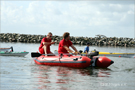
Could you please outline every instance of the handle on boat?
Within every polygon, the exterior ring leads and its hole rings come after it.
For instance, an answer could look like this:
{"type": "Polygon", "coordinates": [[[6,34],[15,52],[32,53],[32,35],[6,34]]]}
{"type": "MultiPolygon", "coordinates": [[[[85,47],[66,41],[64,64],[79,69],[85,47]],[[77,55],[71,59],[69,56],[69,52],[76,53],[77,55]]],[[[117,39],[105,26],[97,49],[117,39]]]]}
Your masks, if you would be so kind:
{"type": "MultiPolygon", "coordinates": [[[[52,56],[50,55],[54,56],[54,54],[41,54],[37,52],[31,52],[31,57],[38,57],[42,55],[49,55],[52,56]]],[[[66,55],[72,55],[68,53],[63,53],[65,54],[57,54],[61,56],[66,55]]]]}

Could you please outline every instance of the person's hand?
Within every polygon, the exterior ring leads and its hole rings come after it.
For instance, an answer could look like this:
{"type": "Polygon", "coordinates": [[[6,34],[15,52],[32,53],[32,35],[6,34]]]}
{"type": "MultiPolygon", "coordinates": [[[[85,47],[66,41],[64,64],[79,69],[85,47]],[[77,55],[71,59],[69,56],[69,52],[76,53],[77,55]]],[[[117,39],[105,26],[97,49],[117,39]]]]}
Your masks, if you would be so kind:
{"type": "Polygon", "coordinates": [[[79,53],[78,51],[77,54],[81,55],[80,51],[79,53]]]}
{"type": "Polygon", "coordinates": [[[55,44],[55,42],[51,42],[51,44],[55,44]]]}
{"type": "Polygon", "coordinates": [[[75,55],[77,55],[77,52],[71,52],[75,55]]]}
{"type": "Polygon", "coordinates": [[[76,55],[76,53],[74,51],[70,53],[72,53],[72,54],[76,55]]]}

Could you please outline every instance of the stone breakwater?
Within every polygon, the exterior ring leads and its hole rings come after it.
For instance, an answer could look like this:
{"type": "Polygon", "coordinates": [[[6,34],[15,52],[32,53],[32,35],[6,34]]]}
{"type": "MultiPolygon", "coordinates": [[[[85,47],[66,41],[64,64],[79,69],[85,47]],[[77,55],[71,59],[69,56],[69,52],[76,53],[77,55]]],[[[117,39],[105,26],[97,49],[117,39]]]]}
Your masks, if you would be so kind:
{"type": "MultiPolygon", "coordinates": [[[[135,47],[135,39],[131,38],[121,38],[111,37],[107,37],[103,35],[98,35],[95,37],[75,37],[71,36],[70,39],[71,40],[73,44],[82,45],[86,45],[87,41],[88,42],[90,43],[90,45],[103,46],[122,46],[131,47],[135,47]]],[[[0,42],[15,42],[30,43],[40,43],[42,39],[43,38],[47,36],[45,35],[34,35],[26,34],[10,33],[0,33],[0,42]]],[[[52,40],[52,41],[56,42],[57,45],[61,39],[62,41],[63,37],[61,36],[53,35],[52,40]]]]}

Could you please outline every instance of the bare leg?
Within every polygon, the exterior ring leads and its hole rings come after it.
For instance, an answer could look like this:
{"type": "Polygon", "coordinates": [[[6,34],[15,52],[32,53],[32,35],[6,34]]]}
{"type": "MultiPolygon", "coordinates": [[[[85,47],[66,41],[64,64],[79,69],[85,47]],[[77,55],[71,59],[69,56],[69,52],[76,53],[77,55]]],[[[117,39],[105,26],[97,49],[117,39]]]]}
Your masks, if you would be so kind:
{"type": "Polygon", "coordinates": [[[45,44],[43,47],[45,54],[46,57],[47,55],[47,46],[45,44]]]}

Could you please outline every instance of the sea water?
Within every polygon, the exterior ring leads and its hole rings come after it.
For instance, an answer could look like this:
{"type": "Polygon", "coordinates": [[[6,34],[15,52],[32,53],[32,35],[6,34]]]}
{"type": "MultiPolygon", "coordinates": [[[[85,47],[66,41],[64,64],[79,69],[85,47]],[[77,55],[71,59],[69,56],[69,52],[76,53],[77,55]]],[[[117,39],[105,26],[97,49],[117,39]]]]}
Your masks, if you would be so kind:
{"type": "MultiPolygon", "coordinates": [[[[6,56],[0,56],[0,90],[38,90],[42,89],[47,90],[135,90],[135,58],[111,57],[107,57],[115,62],[112,65],[107,68],[95,68],[89,67],[84,69],[72,68],[67,67],[53,66],[39,65],[35,64],[33,58],[31,58],[31,52],[37,52],[40,44],[28,43],[8,43],[0,42],[0,47],[4,47],[7,48],[13,46],[14,51],[27,51],[30,53],[24,57],[6,56]]],[[[95,49],[99,51],[106,52],[112,52],[131,53],[135,53],[135,48],[125,47],[113,47],[105,46],[107,47],[94,46],[90,46],[90,50],[94,50],[95,49]]],[[[58,49],[58,45],[56,44],[51,46],[51,51],[53,52],[58,49]]],[[[75,45],[75,47],[79,50],[83,50],[86,46],[75,45]]]]}

